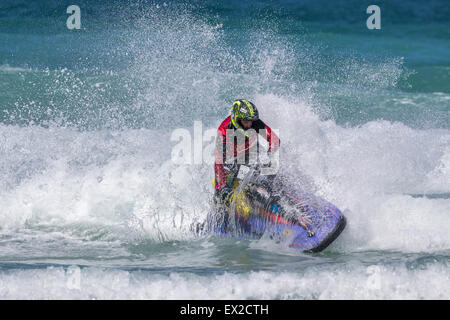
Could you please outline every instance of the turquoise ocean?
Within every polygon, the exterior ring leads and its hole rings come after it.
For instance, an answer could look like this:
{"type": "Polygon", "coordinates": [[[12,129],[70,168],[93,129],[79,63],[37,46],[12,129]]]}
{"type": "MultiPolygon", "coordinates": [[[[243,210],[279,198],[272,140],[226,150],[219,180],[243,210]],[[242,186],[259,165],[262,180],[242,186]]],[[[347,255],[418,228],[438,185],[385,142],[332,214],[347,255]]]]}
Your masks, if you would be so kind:
{"type": "Polygon", "coordinates": [[[0,299],[450,299],[450,4],[447,0],[227,1],[170,1],[4,0],[0,2],[0,299]],[[262,120],[279,132],[281,143],[280,157],[283,170],[310,191],[338,206],[349,221],[342,235],[320,254],[304,254],[266,238],[252,240],[197,235],[191,231],[191,226],[204,220],[211,207],[213,168],[210,154],[216,128],[228,116],[233,99],[248,98],[258,106],[262,120]],[[184,131],[201,143],[201,160],[175,164],[172,153],[178,141],[173,134],[184,131]],[[380,7],[381,29],[367,29],[368,6],[380,7]],[[68,29],[69,5],[80,7],[80,29],[68,29]]]}

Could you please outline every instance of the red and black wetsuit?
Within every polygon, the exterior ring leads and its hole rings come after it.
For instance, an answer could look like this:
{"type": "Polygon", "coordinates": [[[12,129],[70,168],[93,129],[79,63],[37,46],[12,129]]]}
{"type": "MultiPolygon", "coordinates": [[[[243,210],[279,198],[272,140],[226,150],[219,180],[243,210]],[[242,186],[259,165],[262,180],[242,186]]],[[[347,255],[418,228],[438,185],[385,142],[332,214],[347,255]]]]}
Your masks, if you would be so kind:
{"type": "MultiPolygon", "coordinates": [[[[215,186],[216,190],[219,190],[226,186],[226,172],[225,167],[233,164],[227,162],[226,159],[236,159],[236,157],[244,155],[245,159],[248,160],[248,153],[252,150],[255,145],[259,148],[257,144],[257,135],[255,134],[245,138],[245,143],[238,144],[238,140],[240,142],[244,140],[236,138],[236,130],[231,122],[231,118],[229,115],[221,124],[218,129],[215,152],[215,186]]],[[[257,120],[252,122],[252,127],[246,130],[246,132],[255,132],[262,135],[268,141],[269,145],[268,152],[274,152],[278,150],[280,143],[279,137],[274,133],[270,127],[265,124],[262,120],[257,120]],[[265,129],[265,135],[263,134],[265,129]]]]}

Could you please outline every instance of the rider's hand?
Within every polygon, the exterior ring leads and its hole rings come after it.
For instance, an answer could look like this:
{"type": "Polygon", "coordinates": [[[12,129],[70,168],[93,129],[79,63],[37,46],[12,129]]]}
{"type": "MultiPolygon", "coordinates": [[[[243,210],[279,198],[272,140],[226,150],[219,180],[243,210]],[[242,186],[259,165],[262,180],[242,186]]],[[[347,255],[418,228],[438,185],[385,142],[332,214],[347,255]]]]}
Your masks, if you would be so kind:
{"type": "Polygon", "coordinates": [[[227,202],[230,198],[233,193],[232,189],[228,187],[223,187],[220,191],[220,196],[222,200],[222,201],[227,202]]]}

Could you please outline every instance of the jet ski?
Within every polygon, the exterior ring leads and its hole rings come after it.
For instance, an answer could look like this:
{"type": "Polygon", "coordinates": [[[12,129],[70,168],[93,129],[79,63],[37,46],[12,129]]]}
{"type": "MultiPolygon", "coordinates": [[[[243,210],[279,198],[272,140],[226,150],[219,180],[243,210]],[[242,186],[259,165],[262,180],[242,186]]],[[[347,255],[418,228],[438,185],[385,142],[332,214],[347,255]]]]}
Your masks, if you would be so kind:
{"type": "Polygon", "coordinates": [[[303,252],[312,253],[320,252],[329,246],[342,232],[346,225],[346,219],[340,210],[333,204],[311,193],[298,189],[280,174],[274,175],[262,175],[260,166],[247,167],[247,171],[241,179],[235,179],[232,188],[235,193],[226,201],[215,198],[213,207],[201,229],[203,233],[210,233],[228,237],[258,239],[264,236],[287,245],[289,247],[303,252]]]}

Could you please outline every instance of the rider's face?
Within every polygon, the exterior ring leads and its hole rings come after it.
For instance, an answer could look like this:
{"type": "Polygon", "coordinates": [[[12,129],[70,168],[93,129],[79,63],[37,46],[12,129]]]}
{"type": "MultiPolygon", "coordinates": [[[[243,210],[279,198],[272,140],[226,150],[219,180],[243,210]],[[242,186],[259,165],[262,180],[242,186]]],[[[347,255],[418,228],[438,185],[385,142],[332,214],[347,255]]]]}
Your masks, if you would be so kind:
{"type": "Polygon", "coordinates": [[[251,128],[252,124],[253,121],[249,120],[241,120],[241,123],[244,129],[248,129],[251,128]]]}

